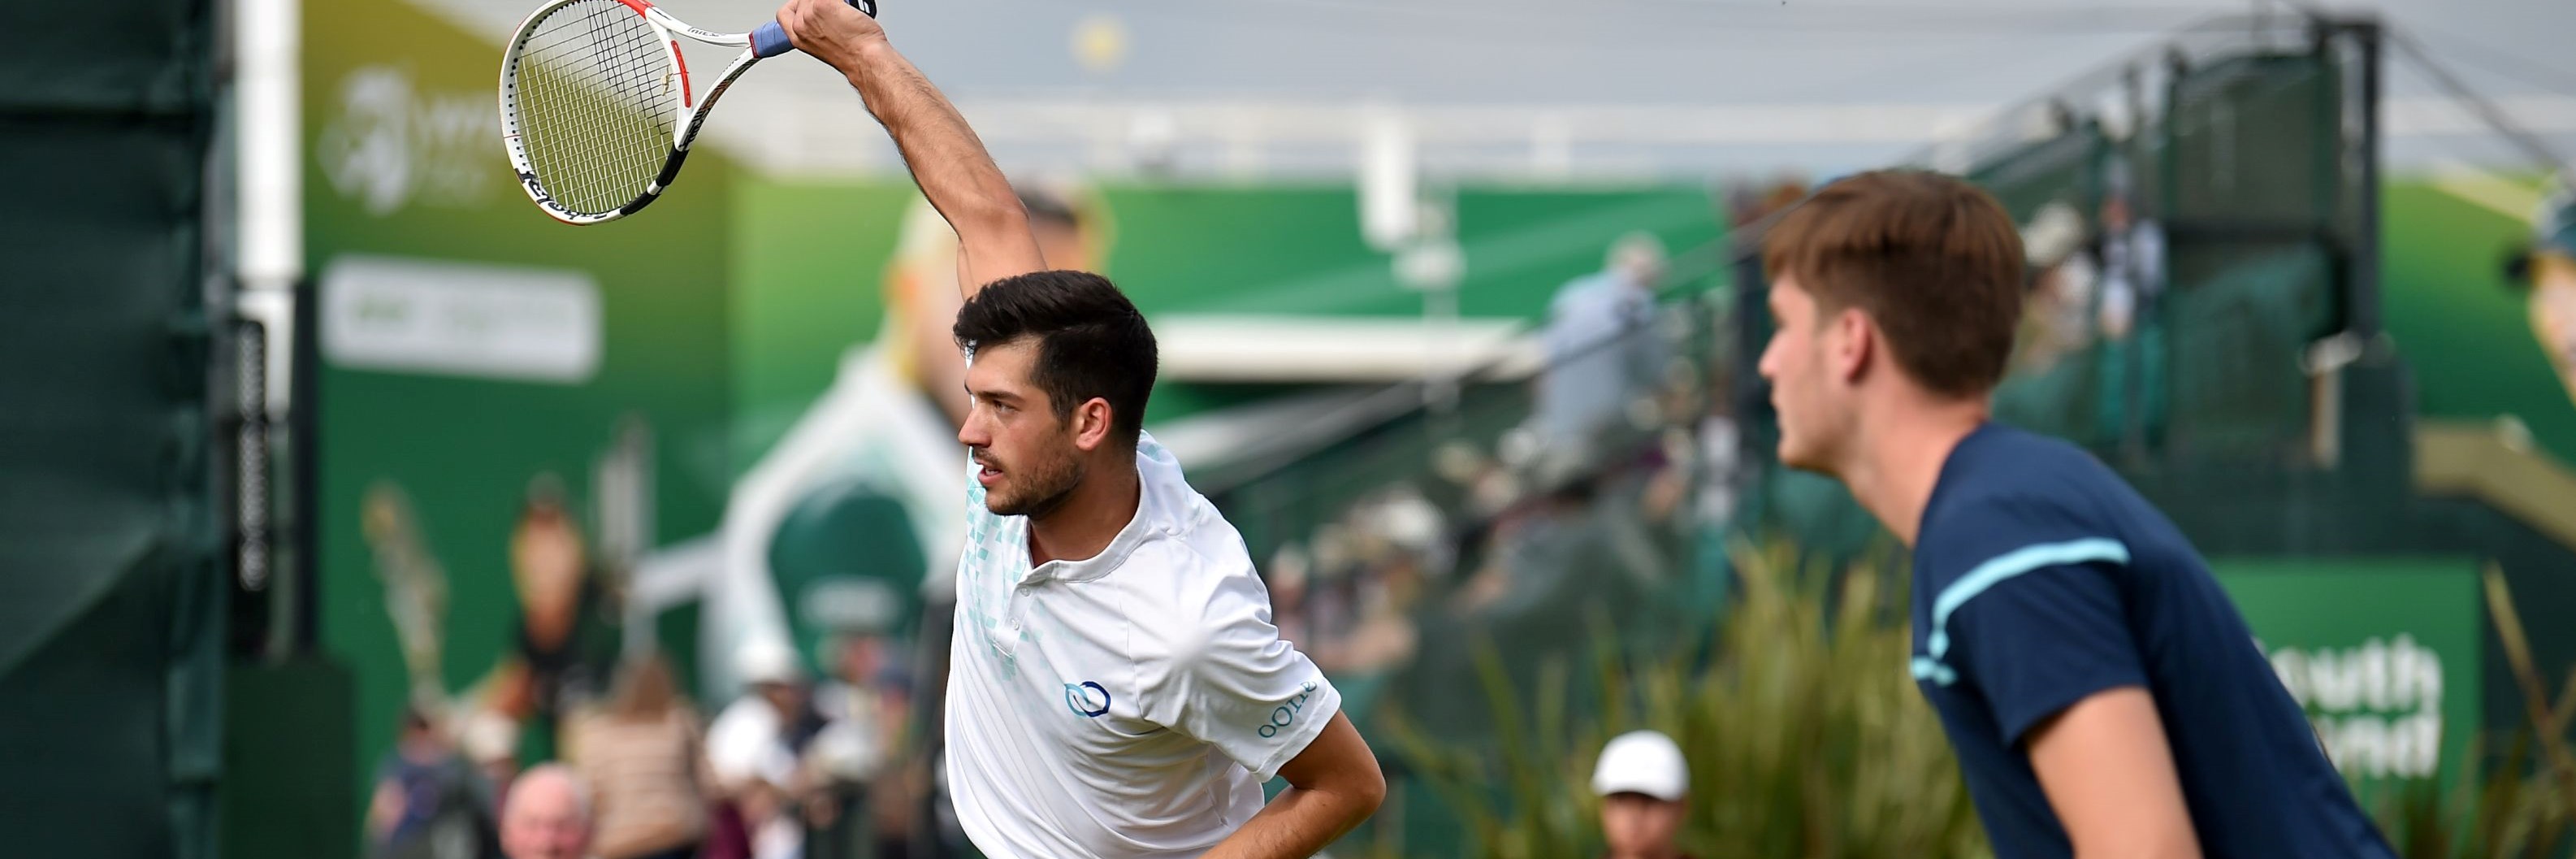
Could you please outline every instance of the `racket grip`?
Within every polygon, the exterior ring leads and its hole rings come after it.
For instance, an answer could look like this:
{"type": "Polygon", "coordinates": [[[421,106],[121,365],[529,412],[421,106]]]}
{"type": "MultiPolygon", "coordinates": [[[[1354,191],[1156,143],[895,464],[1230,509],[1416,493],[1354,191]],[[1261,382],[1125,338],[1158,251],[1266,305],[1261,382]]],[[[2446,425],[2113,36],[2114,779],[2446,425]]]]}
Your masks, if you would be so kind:
{"type": "Polygon", "coordinates": [[[793,50],[792,42],[779,23],[772,21],[761,25],[750,34],[754,56],[764,59],[773,57],[793,50]]]}

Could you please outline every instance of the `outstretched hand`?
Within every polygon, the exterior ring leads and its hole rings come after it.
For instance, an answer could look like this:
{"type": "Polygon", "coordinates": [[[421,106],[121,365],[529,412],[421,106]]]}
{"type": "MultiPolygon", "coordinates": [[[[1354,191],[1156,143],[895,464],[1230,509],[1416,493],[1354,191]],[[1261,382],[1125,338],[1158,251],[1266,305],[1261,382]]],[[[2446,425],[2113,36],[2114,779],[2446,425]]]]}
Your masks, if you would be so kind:
{"type": "Polygon", "coordinates": [[[885,43],[887,37],[881,26],[871,17],[842,0],[788,0],[777,12],[776,19],[797,49],[824,61],[845,73],[853,69],[858,53],[870,45],[885,43]]]}

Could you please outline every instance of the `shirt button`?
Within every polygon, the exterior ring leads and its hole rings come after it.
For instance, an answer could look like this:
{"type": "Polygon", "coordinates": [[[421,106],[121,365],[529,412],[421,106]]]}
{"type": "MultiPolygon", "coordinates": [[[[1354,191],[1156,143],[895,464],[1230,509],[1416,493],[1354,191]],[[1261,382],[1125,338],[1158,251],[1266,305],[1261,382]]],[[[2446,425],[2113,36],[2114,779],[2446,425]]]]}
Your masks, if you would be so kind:
{"type": "Polygon", "coordinates": [[[1024,597],[1030,595],[1030,587],[1022,586],[1016,589],[1016,595],[1024,597]]]}

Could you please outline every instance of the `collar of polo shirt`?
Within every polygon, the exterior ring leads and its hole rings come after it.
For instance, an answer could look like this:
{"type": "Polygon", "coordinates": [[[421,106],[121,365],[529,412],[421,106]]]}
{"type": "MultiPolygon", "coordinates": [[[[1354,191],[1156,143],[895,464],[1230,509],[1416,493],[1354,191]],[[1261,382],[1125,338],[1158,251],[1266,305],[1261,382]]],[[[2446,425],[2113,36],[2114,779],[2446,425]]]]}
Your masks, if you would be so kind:
{"type": "MultiPolygon", "coordinates": [[[[1137,510],[1108,546],[1091,558],[1079,560],[1053,560],[1031,567],[1019,580],[1020,586],[1032,585],[1047,581],[1087,581],[1099,578],[1118,568],[1135,549],[1153,536],[1175,534],[1179,529],[1175,522],[1177,499],[1168,498],[1156,487],[1180,482],[1177,472],[1167,482],[1146,471],[1156,469],[1178,470],[1178,464],[1158,445],[1138,452],[1138,463],[1140,491],[1137,510]]],[[[1029,519],[1018,518],[1019,540],[1028,540],[1029,519]]]]}

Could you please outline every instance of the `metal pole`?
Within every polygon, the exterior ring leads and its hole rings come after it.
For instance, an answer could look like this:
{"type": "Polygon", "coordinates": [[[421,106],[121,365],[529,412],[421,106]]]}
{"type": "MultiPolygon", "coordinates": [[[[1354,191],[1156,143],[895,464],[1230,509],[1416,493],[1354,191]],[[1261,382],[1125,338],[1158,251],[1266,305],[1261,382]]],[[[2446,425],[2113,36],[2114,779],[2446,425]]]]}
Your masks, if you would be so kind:
{"type": "Polygon", "coordinates": [[[2354,107],[2361,112],[2358,139],[2347,144],[2357,148],[2356,207],[2352,240],[2352,275],[2347,296],[2347,330],[2369,343],[2381,333],[2380,274],[2380,162],[2383,29],[2377,21],[2353,21],[2343,26],[2358,41],[2361,58],[2360,104],[2354,107]]]}

